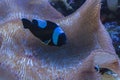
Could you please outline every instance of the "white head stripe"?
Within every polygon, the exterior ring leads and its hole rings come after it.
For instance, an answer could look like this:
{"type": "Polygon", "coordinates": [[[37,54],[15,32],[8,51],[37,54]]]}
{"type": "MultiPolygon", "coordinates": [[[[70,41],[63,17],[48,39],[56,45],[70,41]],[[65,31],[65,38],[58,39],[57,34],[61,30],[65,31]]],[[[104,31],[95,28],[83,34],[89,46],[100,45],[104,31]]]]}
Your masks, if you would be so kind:
{"type": "Polygon", "coordinates": [[[45,28],[47,25],[47,21],[45,20],[37,20],[38,22],[38,26],[41,28],[45,28]]]}

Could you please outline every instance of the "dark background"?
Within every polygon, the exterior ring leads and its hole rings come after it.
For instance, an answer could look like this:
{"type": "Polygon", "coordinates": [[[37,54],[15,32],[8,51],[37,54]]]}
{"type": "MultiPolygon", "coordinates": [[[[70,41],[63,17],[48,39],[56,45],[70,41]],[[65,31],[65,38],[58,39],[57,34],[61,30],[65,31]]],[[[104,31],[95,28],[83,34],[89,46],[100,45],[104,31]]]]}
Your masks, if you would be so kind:
{"type": "MultiPolygon", "coordinates": [[[[117,2],[118,8],[117,6],[116,10],[113,11],[108,8],[107,0],[102,0],[101,3],[102,4],[101,9],[101,20],[104,25],[106,29],[109,33],[112,39],[114,47],[115,47],[116,52],[119,56],[120,58],[120,7],[119,9],[120,0],[118,0],[118,4],[117,2]]],[[[63,1],[65,0],[50,0],[50,4],[54,7],[65,16],[66,16],[72,13],[78,9],[86,0],[67,0],[67,1],[66,3],[70,6],[66,6],[66,5],[63,1]]]]}

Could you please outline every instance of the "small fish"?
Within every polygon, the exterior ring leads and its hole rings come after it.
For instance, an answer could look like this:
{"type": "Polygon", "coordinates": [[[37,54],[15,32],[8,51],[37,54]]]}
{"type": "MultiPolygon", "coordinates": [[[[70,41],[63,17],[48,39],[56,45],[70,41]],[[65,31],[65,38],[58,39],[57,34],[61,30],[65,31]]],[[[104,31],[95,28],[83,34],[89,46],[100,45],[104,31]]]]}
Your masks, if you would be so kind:
{"type": "Polygon", "coordinates": [[[40,20],[36,19],[33,19],[32,22],[29,20],[25,18],[23,18],[22,21],[24,28],[26,28],[30,30],[33,34],[34,35],[41,40],[44,44],[54,46],[61,46],[65,44],[66,44],[66,36],[64,32],[60,26],[53,22],[47,20],[43,20],[39,19],[40,20]]]}

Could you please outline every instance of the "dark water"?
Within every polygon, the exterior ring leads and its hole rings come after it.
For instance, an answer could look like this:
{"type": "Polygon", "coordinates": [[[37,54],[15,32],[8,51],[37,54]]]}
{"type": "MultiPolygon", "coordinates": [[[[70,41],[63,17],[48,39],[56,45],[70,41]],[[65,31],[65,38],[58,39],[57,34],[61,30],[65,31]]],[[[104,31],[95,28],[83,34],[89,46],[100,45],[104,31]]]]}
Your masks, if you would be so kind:
{"type": "MultiPolygon", "coordinates": [[[[120,10],[118,7],[117,11],[114,12],[109,10],[107,6],[106,0],[102,0],[101,3],[102,3],[101,10],[101,19],[105,27],[109,33],[112,39],[114,47],[115,47],[116,52],[119,56],[120,58],[120,14],[119,16],[120,12],[120,10]]],[[[67,3],[73,8],[71,9],[67,9],[63,2],[58,0],[59,1],[51,2],[52,7],[53,6],[54,7],[64,15],[66,16],[72,13],[77,10],[81,5],[82,7],[82,4],[87,0],[67,0],[67,3]]]]}

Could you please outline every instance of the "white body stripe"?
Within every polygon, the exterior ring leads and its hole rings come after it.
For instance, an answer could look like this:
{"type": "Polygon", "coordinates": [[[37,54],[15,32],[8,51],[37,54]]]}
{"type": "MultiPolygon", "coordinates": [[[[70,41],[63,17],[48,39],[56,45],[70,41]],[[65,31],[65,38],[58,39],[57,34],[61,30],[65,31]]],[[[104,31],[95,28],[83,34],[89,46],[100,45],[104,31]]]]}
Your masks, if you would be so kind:
{"type": "Polygon", "coordinates": [[[57,45],[59,36],[62,32],[63,33],[65,32],[59,27],[57,27],[54,31],[52,36],[53,42],[56,46],[57,45]]]}

